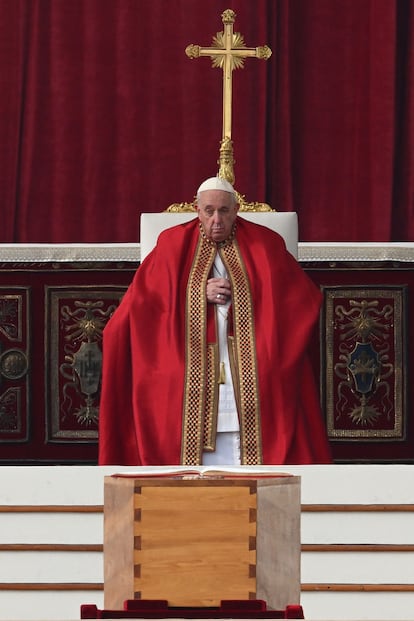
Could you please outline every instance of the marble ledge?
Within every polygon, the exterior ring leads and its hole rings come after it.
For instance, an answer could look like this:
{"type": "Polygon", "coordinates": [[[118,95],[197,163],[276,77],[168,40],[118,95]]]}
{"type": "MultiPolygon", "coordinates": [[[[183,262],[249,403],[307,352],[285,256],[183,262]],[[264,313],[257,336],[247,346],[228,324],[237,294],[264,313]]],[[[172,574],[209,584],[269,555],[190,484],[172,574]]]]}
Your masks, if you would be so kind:
{"type": "MultiPolygon", "coordinates": [[[[125,244],[0,244],[0,263],[17,262],[99,262],[105,261],[114,262],[128,262],[137,263],[140,259],[140,243],[127,243],[125,244]]],[[[397,242],[389,243],[363,242],[359,243],[335,242],[299,242],[298,249],[298,258],[300,262],[308,263],[313,262],[317,263],[324,262],[332,263],[337,262],[414,262],[414,242],[397,242]]]]}
{"type": "Polygon", "coordinates": [[[39,263],[62,262],[128,262],[138,263],[140,259],[140,244],[136,243],[114,244],[116,243],[98,244],[83,244],[79,243],[67,244],[36,244],[0,244],[0,263],[6,262],[35,262],[39,263]]]}
{"type": "Polygon", "coordinates": [[[298,255],[299,262],[326,262],[330,263],[341,262],[414,262],[414,242],[396,242],[388,243],[366,242],[355,243],[345,242],[323,242],[319,243],[311,242],[299,242],[298,255]]]}

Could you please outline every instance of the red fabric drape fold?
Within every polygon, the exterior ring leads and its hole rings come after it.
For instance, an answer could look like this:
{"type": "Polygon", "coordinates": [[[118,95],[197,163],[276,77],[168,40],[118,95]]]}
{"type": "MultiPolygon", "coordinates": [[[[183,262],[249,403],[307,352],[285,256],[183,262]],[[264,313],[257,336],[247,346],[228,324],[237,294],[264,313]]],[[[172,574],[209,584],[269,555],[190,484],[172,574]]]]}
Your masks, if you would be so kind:
{"type": "Polygon", "coordinates": [[[0,202],[2,213],[1,242],[127,242],[139,240],[139,214],[143,211],[161,211],[174,202],[190,200],[201,180],[215,173],[222,130],[222,71],[212,67],[210,58],[188,59],[184,51],[188,43],[210,46],[214,35],[222,30],[221,12],[228,7],[236,12],[235,32],[241,32],[248,47],[269,44],[273,53],[268,61],[246,59],[244,68],[233,72],[233,134],[237,189],[250,200],[265,201],[280,210],[298,211],[302,241],[396,241],[413,239],[413,171],[414,130],[411,111],[414,85],[413,40],[414,18],[409,0],[243,0],[198,2],[182,0],[0,0],[0,202]]]}

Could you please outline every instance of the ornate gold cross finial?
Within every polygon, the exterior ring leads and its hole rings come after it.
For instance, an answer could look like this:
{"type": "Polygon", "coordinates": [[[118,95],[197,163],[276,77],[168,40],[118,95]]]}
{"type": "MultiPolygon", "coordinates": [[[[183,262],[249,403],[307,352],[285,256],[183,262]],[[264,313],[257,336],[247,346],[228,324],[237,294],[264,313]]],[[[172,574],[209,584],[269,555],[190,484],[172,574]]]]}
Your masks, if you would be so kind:
{"type": "Polygon", "coordinates": [[[212,47],[202,47],[192,44],[186,47],[186,55],[191,59],[197,58],[201,56],[211,56],[213,67],[218,67],[223,69],[223,126],[222,139],[231,139],[232,111],[232,73],[234,69],[243,68],[245,58],[254,57],[261,59],[268,59],[272,52],[268,46],[249,48],[245,46],[244,39],[240,33],[233,33],[233,26],[236,15],[233,10],[227,9],[222,14],[222,21],[224,25],[224,31],[217,33],[213,40],[212,47]]]}
{"type": "Polygon", "coordinates": [[[249,48],[245,45],[243,36],[239,33],[233,33],[233,26],[236,15],[232,9],[226,9],[221,15],[224,28],[222,32],[216,33],[211,47],[202,47],[192,44],[186,47],[186,54],[192,59],[202,56],[210,56],[212,60],[212,66],[223,69],[223,125],[219,161],[220,168],[219,175],[234,185],[234,166],[233,147],[231,130],[232,126],[232,73],[234,69],[243,68],[245,58],[254,57],[261,59],[268,59],[271,55],[271,51],[268,46],[249,48]]]}
{"type": "MultiPolygon", "coordinates": [[[[223,125],[218,164],[219,168],[218,176],[227,180],[234,186],[235,179],[234,172],[234,162],[232,137],[232,73],[234,69],[243,68],[245,59],[251,57],[267,60],[273,54],[268,46],[249,48],[245,45],[243,36],[239,33],[233,33],[233,26],[236,15],[232,9],[227,9],[221,14],[224,30],[213,37],[212,47],[203,47],[192,44],[188,46],[185,51],[190,60],[203,56],[210,56],[212,60],[212,67],[223,68],[223,125]]],[[[247,203],[244,197],[236,191],[241,211],[268,211],[272,209],[265,203],[247,203]]],[[[180,211],[194,211],[194,203],[177,203],[170,206],[167,211],[175,212],[180,211]]]]}

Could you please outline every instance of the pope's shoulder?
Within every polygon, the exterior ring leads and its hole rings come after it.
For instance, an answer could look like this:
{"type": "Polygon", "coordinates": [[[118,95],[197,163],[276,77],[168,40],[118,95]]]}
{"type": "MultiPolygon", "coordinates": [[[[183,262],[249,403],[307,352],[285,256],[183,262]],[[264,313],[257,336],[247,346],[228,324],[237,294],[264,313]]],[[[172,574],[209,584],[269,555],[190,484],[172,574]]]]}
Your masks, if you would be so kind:
{"type": "Polygon", "coordinates": [[[248,235],[254,235],[261,238],[264,241],[268,241],[273,244],[278,243],[284,245],[284,240],[282,235],[273,229],[266,225],[251,221],[244,217],[240,215],[237,217],[237,221],[236,236],[238,231],[248,235]]]}
{"type": "MultiPolygon", "coordinates": [[[[196,214],[193,218],[185,222],[173,225],[163,230],[159,235],[157,243],[158,247],[166,247],[171,248],[172,246],[186,244],[196,237],[198,237],[199,227],[199,220],[196,214]]],[[[265,225],[254,222],[238,214],[236,221],[236,237],[249,237],[253,236],[261,239],[264,243],[268,242],[273,245],[279,245],[284,246],[284,241],[282,236],[272,229],[265,225]]]]}
{"type": "MultiPolygon", "coordinates": [[[[198,218],[196,213],[193,218],[185,222],[174,224],[160,232],[158,239],[158,243],[169,243],[172,241],[181,239],[184,236],[191,236],[196,229],[198,231],[199,226],[198,225],[198,218]]],[[[174,218],[173,213],[170,217],[174,218]]]]}

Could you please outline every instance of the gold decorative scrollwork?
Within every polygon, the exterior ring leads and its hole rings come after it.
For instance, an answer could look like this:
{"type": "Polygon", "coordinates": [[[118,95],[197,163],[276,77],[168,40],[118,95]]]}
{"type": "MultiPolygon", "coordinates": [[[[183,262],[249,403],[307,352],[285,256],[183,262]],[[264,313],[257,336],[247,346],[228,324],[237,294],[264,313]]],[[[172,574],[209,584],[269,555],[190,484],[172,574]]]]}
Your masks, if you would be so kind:
{"type": "Polygon", "coordinates": [[[63,387],[64,400],[62,404],[63,416],[65,417],[67,404],[71,404],[70,391],[74,390],[81,398],[83,403],[71,412],[82,426],[89,427],[97,424],[99,416],[98,401],[102,362],[102,353],[99,344],[102,339],[103,330],[110,315],[115,309],[114,305],[103,311],[103,300],[93,301],[89,300],[83,301],[75,300],[73,307],[64,304],[61,309],[61,324],[66,333],[65,340],[65,361],[60,367],[60,373],[67,381],[63,387]]]}
{"type": "Polygon", "coordinates": [[[326,369],[326,407],[328,434],[331,439],[404,439],[405,419],[403,415],[404,389],[402,333],[403,300],[402,289],[387,287],[382,291],[377,288],[360,288],[348,289],[339,287],[333,288],[326,287],[326,336],[326,361],[323,365],[326,369]]]}

